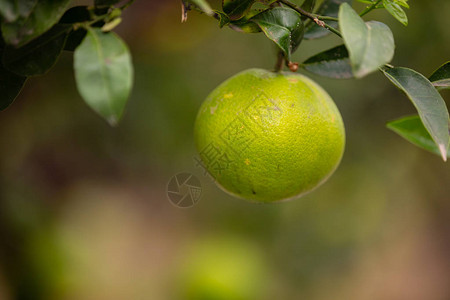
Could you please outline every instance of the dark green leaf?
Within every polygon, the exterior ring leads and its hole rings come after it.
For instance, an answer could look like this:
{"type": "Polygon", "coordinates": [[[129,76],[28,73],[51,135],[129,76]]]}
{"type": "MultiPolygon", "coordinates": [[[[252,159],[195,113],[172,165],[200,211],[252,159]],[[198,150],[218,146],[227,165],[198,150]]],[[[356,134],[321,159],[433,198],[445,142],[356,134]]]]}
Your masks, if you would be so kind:
{"type": "Polygon", "coordinates": [[[113,5],[121,1],[122,0],[95,0],[94,2],[95,6],[108,6],[113,5]]]}
{"type": "Polygon", "coordinates": [[[293,9],[281,7],[277,7],[272,9],[264,11],[250,19],[252,21],[258,25],[268,38],[275,42],[278,47],[282,50],[286,58],[290,61],[291,59],[291,53],[294,52],[302,40],[304,32],[304,26],[300,15],[295,11],[293,9]]]}
{"type": "Polygon", "coordinates": [[[450,61],[444,64],[440,67],[431,75],[429,79],[435,87],[437,87],[441,89],[450,89],[450,61]]]}
{"type": "Polygon", "coordinates": [[[2,23],[2,31],[4,39],[6,43],[17,47],[21,47],[35,38],[39,36],[51,28],[55,24],[56,24],[64,12],[70,0],[40,0],[36,5],[33,10],[27,18],[18,18],[14,23],[2,23]]]}
{"type": "MultiPolygon", "coordinates": [[[[308,12],[312,12],[315,6],[316,2],[315,0],[306,0],[302,3],[301,8],[308,12]]],[[[302,16],[302,20],[304,21],[308,19],[307,18],[306,16],[302,16]]]]}
{"type": "Polygon", "coordinates": [[[255,1],[256,0],[222,0],[222,3],[223,11],[228,15],[231,20],[237,20],[241,18],[248,12],[255,1]]]}
{"type": "Polygon", "coordinates": [[[19,18],[27,18],[31,12],[34,6],[37,4],[38,0],[0,0],[0,14],[4,19],[4,21],[8,23],[13,22],[19,18]]]}
{"type": "Polygon", "coordinates": [[[239,32],[250,33],[256,33],[261,32],[261,30],[259,26],[250,19],[254,16],[262,12],[259,10],[250,10],[244,17],[238,20],[230,22],[229,27],[234,30],[239,32]]]}
{"type": "MultiPolygon", "coordinates": [[[[316,14],[325,16],[338,17],[339,7],[342,3],[347,3],[351,4],[353,0],[324,0],[317,10],[316,14]]],[[[304,38],[309,40],[310,39],[315,39],[323,37],[329,35],[330,31],[317,25],[316,23],[310,22],[306,27],[305,34],[304,38]]],[[[327,24],[337,29],[338,27],[338,23],[333,21],[327,21],[327,24]]]]}
{"type": "Polygon", "coordinates": [[[344,41],[349,53],[354,76],[360,78],[376,70],[380,67],[392,60],[394,53],[394,40],[391,30],[383,23],[372,21],[365,23],[357,13],[346,3],[341,5],[339,12],[339,24],[344,41]]]}
{"type": "Polygon", "coordinates": [[[66,38],[71,27],[70,25],[57,24],[44,34],[33,40],[22,47],[18,48],[14,48],[13,46],[7,46],[3,53],[2,61],[5,68],[19,75],[26,76],[42,75],[48,71],[56,62],[64,46],[66,38]]]}
{"type": "Polygon", "coordinates": [[[278,0],[256,0],[259,2],[267,6],[271,5],[272,4],[278,0]]]}
{"type": "MultiPolygon", "coordinates": [[[[76,6],[67,10],[61,18],[59,22],[61,24],[72,24],[84,22],[91,20],[91,14],[89,10],[88,6],[76,6]]],[[[74,51],[81,43],[86,35],[87,31],[82,27],[71,31],[67,37],[66,42],[64,46],[64,50],[69,51],[74,51]]],[[[98,24],[100,27],[104,25],[104,21],[98,24]]]]}
{"type": "Polygon", "coordinates": [[[213,11],[217,14],[219,21],[219,27],[221,28],[230,23],[230,17],[229,19],[228,15],[221,11],[215,10],[213,11]]]}
{"type": "Polygon", "coordinates": [[[63,15],[59,21],[60,24],[71,24],[83,22],[88,21],[91,19],[91,15],[89,10],[87,6],[76,6],[67,10],[63,15]]]}
{"type": "Polygon", "coordinates": [[[302,3],[301,8],[305,10],[305,11],[312,12],[315,6],[316,2],[316,0],[306,0],[302,3]]]}
{"type": "Polygon", "coordinates": [[[5,69],[0,65],[0,111],[5,109],[12,104],[15,99],[20,92],[26,80],[26,77],[20,76],[13,73],[5,69]]]}
{"type": "Polygon", "coordinates": [[[327,77],[338,79],[346,79],[354,77],[352,71],[348,55],[348,52],[345,45],[341,45],[318,54],[306,60],[302,65],[305,69],[315,74],[327,77]]]}
{"type": "Polygon", "coordinates": [[[80,46],[75,50],[74,59],[75,78],[79,92],[89,106],[107,120],[112,125],[116,124],[120,119],[131,90],[133,78],[133,68],[130,54],[126,45],[118,36],[111,32],[107,33],[103,33],[100,29],[89,29],[86,37],[80,46]]]}
{"type": "Polygon", "coordinates": [[[79,29],[71,31],[68,36],[63,50],[72,52],[81,44],[85,37],[87,33],[87,31],[83,28],[79,28],[79,29]]]}
{"type": "Polygon", "coordinates": [[[402,8],[399,4],[397,4],[395,0],[383,0],[384,8],[385,6],[386,10],[400,22],[407,27],[408,23],[408,19],[406,14],[402,8]]]}
{"type": "MultiPolygon", "coordinates": [[[[419,116],[415,115],[413,116],[405,117],[388,123],[387,127],[395,132],[407,140],[415,145],[438,155],[441,156],[441,152],[424,126],[419,116]]],[[[447,157],[450,157],[450,153],[447,153],[447,157]]]]}
{"type": "Polygon", "coordinates": [[[405,93],[415,106],[424,125],[430,134],[437,146],[444,160],[447,158],[447,149],[449,142],[449,134],[448,130],[449,114],[445,102],[429,80],[419,73],[407,68],[397,67],[389,69],[383,71],[386,76],[400,89],[405,93]]]}

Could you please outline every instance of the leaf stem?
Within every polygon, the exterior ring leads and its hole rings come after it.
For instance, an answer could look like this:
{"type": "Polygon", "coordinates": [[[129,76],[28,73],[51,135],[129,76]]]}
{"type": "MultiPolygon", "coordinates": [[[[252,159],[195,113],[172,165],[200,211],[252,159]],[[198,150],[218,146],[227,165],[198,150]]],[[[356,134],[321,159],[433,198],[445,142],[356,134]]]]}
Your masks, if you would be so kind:
{"type": "Polygon", "coordinates": [[[333,27],[325,23],[324,22],[324,27],[336,35],[342,38],[342,34],[339,32],[341,31],[339,31],[333,27]]]}
{"type": "MultiPolygon", "coordinates": [[[[73,24],[74,28],[75,29],[81,26],[85,27],[87,29],[92,25],[100,21],[102,21],[108,18],[113,10],[109,9],[109,11],[105,14],[97,16],[93,19],[92,20],[79,23],[75,23],[73,24]]],[[[126,3],[116,9],[120,9],[122,11],[128,8],[136,0],[131,0],[126,3]]]]}
{"type": "Polygon", "coordinates": [[[371,6],[367,6],[360,14],[361,17],[365,15],[374,9],[376,9],[378,4],[383,0],[378,0],[374,2],[371,6]]]}
{"type": "Polygon", "coordinates": [[[302,15],[310,19],[316,23],[319,26],[327,29],[333,33],[340,37],[342,37],[341,33],[338,30],[327,24],[322,20],[326,20],[337,21],[339,20],[336,18],[326,16],[322,16],[315,14],[310,13],[306,11],[300,7],[291,2],[287,0],[278,0],[278,2],[282,3],[291,8],[295,10],[302,15]]]}

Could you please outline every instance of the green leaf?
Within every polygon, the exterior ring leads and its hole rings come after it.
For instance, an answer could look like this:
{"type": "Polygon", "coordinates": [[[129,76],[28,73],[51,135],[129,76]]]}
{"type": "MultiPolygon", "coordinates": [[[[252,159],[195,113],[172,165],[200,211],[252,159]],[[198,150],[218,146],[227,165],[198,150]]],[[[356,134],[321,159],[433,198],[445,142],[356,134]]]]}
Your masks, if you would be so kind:
{"type": "Polygon", "coordinates": [[[353,71],[355,77],[360,78],[376,70],[380,67],[392,60],[395,48],[393,35],[390,29],[383,23],[372,21],[365,23],[357,13],[346,3],[341,5],[339,12],[339,23],[344,41],[349,53],[353,71]]]}
{"type": "Polygon", "coordinates": [[[70,0],[40,0],[36,5],[30,14],[27,18],[18,18],[15,22],[2,24],[2,31],[4,39],[6,43],[17,47],[20,47],[24,45],[45,32],[55,25],[63,14],[70,0]]]}
{"type": "Polygon", "coordinates": [[[399,5],[409,9],[410,8],[407,2],[409,0],[393,0],[395,3],[399,5]]]}
{"type": "Polygon", "coordinates": [[[58,24],[41,36],[33,40],[29,43],[19,48],[15,48],[11,46],[7,46],[3,52],[2,61],[5,68],[19,75],[26,76],[42,75],[48,71],[56,62],[63,49],[67,35],[71,27],[67,25],[58,24]]]}
{"type": "Polygon", "coordinates": [[[121,23],[122,19],[121,16],[110,21],[101,27],[101,30],[104,32],[108,32],[112,30],[116,27],[121,23]]]}
{"type": "Polygon", "coordinates": [[[182,0],[183,6],[184,4],[185,8],[188,3],[193,4],[206,14],[210,16],[212,16],[214,13],[211,7],[207,1],[205,0],[182,0]]]}
{"type": "MultiPolygon", "coordinates": [[[[315,6],[316,2],[316,0],[306,0],[302,3],[301,8],[308,12],[312,12],[315,6]]],[[[302,16],[302,20],[305,21],[307,18],[308,17],[302,16]]]]}
{"type": "Polygon", "coordinates": [[[447,154],[447,149],[449,142],[449,134],[448,130],[449,114],[444,101],[441,96],[434,87],[429,80],[419,73],[407,68],[398,67],[384,70],[383,69],[384,74],[401,90],[405,93],[415,106],[423,123],[437,146],[444,160],[446,160],[447,154]]]}
{"type": "Polygon", "coordinates": [[[343,79],[354,78],[351,67],[347,49],[346,49],[345,45],[341,45],[320,53],[306,60],[301,66],[308,71],[321,76],[338,79],[343,79]]]}
{"type": "Polygon", "coordinates": [[[258,25],[268,38],[275,42],[276,44],[283,52],[289,62],[291,59],[291,55],[296,49],[302,40],[304,32],[304,26],[300,15],[292,9],[283,7],[277,7],[272,9],[264,11],[250,19],[250,20],[258,25]]]}
{"type": "Polygon", "coordinates": [[[262,31],[258,25],[252,21],[251,22],[251,18],[262,12],[259,10],[250,10],[244,17],[238,20],[234,21],[230,21],[229,27],[234,30],[239,32],[250,33],[257,33],[262,31]]]}
{"type": "Polygon", "coordinates": [[[77,87],[81,95],[89,106],[107,120],[111,125],[115,125],[120,119],[131,90],[133,78],[133,68],[129,51],[125,43],[115,34],[111,32],[104,33],[97,29],[89,29],[86,37],[80,46],[75,50],[74,57],[74,62],[75,76],[77,87]]]}
{"type": "Polygon", "coordinates": [[[440,89],[450,89],[450,61],[445,63],[440,67],[431,75],[429,79],[435,87],[439,88],[440,89]]]}
{"type": "Polygon", "coordinates": [[[222,7],[224,12],[228,15],[231,20],[237,20],[241,18],[248,12],[255,1],[256,0],[222,0],[222,7]]]}
{"type": "Polygon", "coordinates": [[[32,10],[35,5],[37,4],[38,0],[0,0],[0,15],[3,17],[4,21],[8,23],[13,22],[19,18],[19,17],[24,18],[28,17],[32,10]]]}
{"type": "Polygon", "coordinates": [[[221,28],[230,23],[230,19],[227,14],[226,14],[223,12],[218,10],[214,10],[214,11],[217,15],[219,19],[219,27],[221,28]]]}
{"type": "MultiPolygon", "coordinates": [[[[317,10],[316,14],[324,16],[336,17],[338,16],[339,8],[342,3],[346,3],[351,4],[353,0],[324,0],[317,10]]],[[[310,22],[306,27],[305,34],[304,38],[308,40],[313,39],[321,38],[330,34],[330,31],[317,25],[316,23],[310,22]]],[[[333,21],[327,21],[327,24],[337,29],[338,27],[338,23],[333,21]]]]}
{"type": "Polygon", "coordinates": [[[398,4],[396,0],[383,0],[383,4],[387,11],[393,16],[400,22],[407,27],[408,23],[408,19],[406,14],[400,5],[401,4],[398,4]]]}
{"type": "Polygon", "coordinates": [[[0,64],[0,111],[4,110],[11,105],[20,92],[27,78],[13,73],[5,69],[0,64]]]}
{"type": "MultiPolygon", "coordinates": [[[[415,115],[402,118],[388,123],[387,127],[401,136],[413,144],[419,147],[429,151],[436,154],[440,156],[441,152],[424,126],[419,116],[415,115]]],[[[450,153],[447,153],[447,158],[450,157],[450,153]]]]}

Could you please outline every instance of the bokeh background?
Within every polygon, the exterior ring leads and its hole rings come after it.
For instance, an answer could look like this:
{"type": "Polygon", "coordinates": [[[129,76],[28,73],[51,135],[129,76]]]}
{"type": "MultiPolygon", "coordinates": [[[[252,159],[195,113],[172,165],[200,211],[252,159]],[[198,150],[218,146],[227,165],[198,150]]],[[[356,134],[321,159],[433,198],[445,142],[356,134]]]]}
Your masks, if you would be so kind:
{"type": "MultiPolygon", "coordinates": [[[[272,68],[275,62],[275,49],[262,34],[242,34],[227,28],[219,29],[215,20],[195,12],[189,14],[188,23],[180,24],[180,1],[137,0],[125,13],[123,24],[116,30],[130,46],[135,68],[135,85],[124,117],[118,128],[112,128],[83,103],[75,87],[71,53],[64,53],[56,66],[45,76],[30,79],[15,103],[0,116],[0,299],[69,299],[234,300],[259,299],[450,300],[450,167],[438,157],[415,147],[385,128],[385,122],[414,112],[413,105],[380,74],[373,74],[361,80],[330,80],[308,74],[330,93],[342,113],[347,133],[346,152],[339,168],[326,184],[307,196],[290,202],[268,205],[255,205],[232,197],[220,190],[194,161],[193,125],[197,109],[210,91],[231,75],[251,67],[272,68]],[[171,177],[180,172],[190,172],[200,179],[203,189],[199,204],[189,209],[176,208],[167,199],[166,186],[171,177]]],[[[450,0],[417,0],[410,1],[409,26],[404,27],[384,11],[375,11],[365,18],[381,20],[392,28],[397,44],[394,65],[411,67],[427,76],[450,57],[450,0]]],[[[340,42],[331,36],[317,41],[304,41],[294,56],[297,62],[340,42]]],[[[364,6],[356,2],[354,7],[360,9],[364,6]]],[[[448,100],[450,92],[442,95],[448,100]]]]}

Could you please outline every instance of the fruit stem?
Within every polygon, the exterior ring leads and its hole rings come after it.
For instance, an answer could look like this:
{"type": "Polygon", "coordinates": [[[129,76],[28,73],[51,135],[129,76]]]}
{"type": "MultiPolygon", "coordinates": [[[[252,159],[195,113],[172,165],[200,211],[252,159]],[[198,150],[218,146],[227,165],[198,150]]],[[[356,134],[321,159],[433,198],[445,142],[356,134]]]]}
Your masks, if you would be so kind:
{"type": "Polygon", "coordinates": [[[282,51],[279,51],[277,57],[277,61],[275,67],[275,72],[279,72],[282,71],[283,66],[284,62],[284,55],[282,51]]]}

